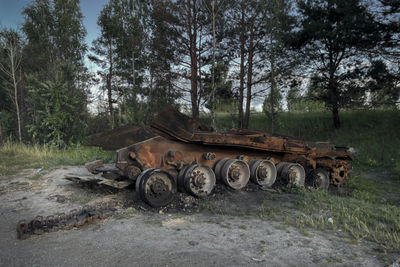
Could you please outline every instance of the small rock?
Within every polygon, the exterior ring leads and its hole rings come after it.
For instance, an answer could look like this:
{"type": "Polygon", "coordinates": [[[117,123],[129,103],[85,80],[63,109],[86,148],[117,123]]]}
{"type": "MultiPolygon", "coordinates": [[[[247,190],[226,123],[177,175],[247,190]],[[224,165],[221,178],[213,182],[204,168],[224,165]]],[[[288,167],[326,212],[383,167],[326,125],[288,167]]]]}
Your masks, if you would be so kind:
{"type": "Polygon", "coordinates": [[[58,195],[56,197],[56,202],[60,203],[64,203],[66,199],[64,196],[58,195]]]}
{"type": "Polygon", "coordinates": [[[140,206],[138,207],[144,211],[147,211],[147,209],[142,206],[140,206]]]}
{"type": "Polygon", "coordinates": [[[328,218],[328,222],[332,224],[333,224],[333,219],[332,218],[328,218]]]}
{"type": "Polygon", "coordinates": [[[195,246],[199,244],[199,242],[195,241],[189,241],[188,244],[192,246],[195,246]]]}

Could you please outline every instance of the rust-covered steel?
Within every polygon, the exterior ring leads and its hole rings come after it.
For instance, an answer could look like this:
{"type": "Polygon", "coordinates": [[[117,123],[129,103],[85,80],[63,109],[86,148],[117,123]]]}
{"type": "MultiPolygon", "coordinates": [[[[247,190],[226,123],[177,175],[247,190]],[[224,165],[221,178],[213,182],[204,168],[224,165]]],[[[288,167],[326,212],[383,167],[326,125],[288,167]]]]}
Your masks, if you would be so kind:
{"type": "MultiPolygon", "coordinates": [[[[224,133],[215,132],[171,107],[166,107],[153,121],[150,128],[135,128],[125,131],[121,135],[116,131],[98,136],[98,141],[102,138],[115,145],[130,140],[131,145],[118,149],[116,166],[120,175],[135,186],[137,193],[141,199],[152,206],[162,206],[169,202],[176,190],[200,197],[204,197],[211,193],[216,183],[222,183],[231,188],[237,190],[241,189],[250,181],[263,187],[271,187],[277,179],[281,184],[293,186],[302,186],[307,185],[326,190],[330,183],[340,187],[345,181],[351,169],[350,162],[352,158],[348,148],[335,146],[327,143],[308,143],[301,139],[291,137],[274,135],[262,132],[239,130],[234,130],[224,133]],[[119,136],[124,136],[126,140],[113,141],[119,136]]],[[[92,163],[86,167],[93,173],[106,172],[100,163],[92,163]]]]}
{"type": "Polygon", "coordinates": [[[96,146],[101,147],[106,150],[116,150],[120,148],[128,146],[135,143],[143,141],[147,139],[156,136],[149,127],[126,126],[117,129],[111,130],[96,134],[91,135],[87,137],[85,141],[86,145],[92,146],[96,146]]]}

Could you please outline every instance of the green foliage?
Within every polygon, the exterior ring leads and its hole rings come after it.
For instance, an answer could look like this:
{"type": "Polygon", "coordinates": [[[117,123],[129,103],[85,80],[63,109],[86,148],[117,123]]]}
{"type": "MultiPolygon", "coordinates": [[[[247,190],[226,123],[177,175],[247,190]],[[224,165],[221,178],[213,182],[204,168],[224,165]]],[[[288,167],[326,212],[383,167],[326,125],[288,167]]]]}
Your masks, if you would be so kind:
{"type": "Polygon", "coordinates": [[[35,77],[30,76],[29,80],[29,96],[28,103],[30,104],[33,119],[31,123],[27,125],[28,131],[32,136],[32,139],[37,142],[63,147],[71,143],[82,140],[85,128],[85,109],[82,105],[85,100],[85,95],[79,90],[74,90],[68,87],[68,82],[61,71],[55,78],[55,80],[50,80],[42,82],[38,81],[35,77]]]}
{"type": "Polygon", "coordinates": [[[0,144],[7,139],[14,140],[17,135],[16,131],[14,115],[13,117],[10,112],[2,110],[4,111],[0,111],[0,129],[1,131],[0,136],[0,144]],[[1,140],[2,136],[3,140],[1,140]]]}
{"type": "Polygon", "coordinates": [[[81,140],[85,129],[84,119],[87,113],[87,98],[88,74],[83,62],[84,56],[87,50],[85,42],[86,31],[83,26],[83,19],[78,0],[36,0],[29,4],[23,11],[25,19],[22,29],[26,36],[26,44],[23,49],[24,53],[23,59],[24,69],[26,79],[25,84],[27,91],[24,101],[24,105],[27,109],[24,120],[31,140],[35,142],[46,143],[59,146],[64,146],[81,140]]]}
{"type": "MultiPolygon", "coordinates": [[[[215,72],[214,76],[215,82],[215,107],[216,111],[229,111],[234,109],[234,104],[232,100],[234,96],[232,89],[232,81],[228,79],[228,75],[229,65],[225,62],[217,62],[215,66],[214,72],[215,72]]],[[[207,74],[204,80],[204,97],[208,99],[205,106],[209,109],[213,108],[212,107],[212,95],[211,97],[212,89],[212,81],[211,74],[207,74]]]]}
{"type": "Polygon", "coordinates": [[[277,88],[275,88],[274,92],[274,96],[272,106],[271,103],[271,95],[269,94],[265,99],[263,103],[263,112],[269,117],[270,117],[272,113],[275,116],[283,111],[283,104],[282,106],[283,97],[279,89],[277,88]]]}
{"type": "Polygon", "coordinates": [[[44,170],[48,170],[54,167],[64,165],[81,165],[89,161],[98,160],[96,159],[102,160],[106,163],[110,163],[115,161],[115,152],[103,151],[102,149],[95,147],[89,147],[78,145],[72,145],[67,148],[60,149],[56,147],[48,145],[37,145],[39,144],[32,145],[18,144],[10,142],[7,142],[0,146],[0,176],[9,175],[16,173],[22,169],[31,168],[41,168],[44,170]]]}
{"type": "Polygon", "coordinates": [[[367,78],[369,78],[367,84],[365,85],[366,89],[370,91],[371,95],[370,106],[374,107],[397,108],[397,105],[400,99],[400,91],[397,85],[397,79],[395,75],[389,71],[388,67],[383,61],[379,60],[380,61],[373,61],[371,67],[369,68],[367,78]]]}

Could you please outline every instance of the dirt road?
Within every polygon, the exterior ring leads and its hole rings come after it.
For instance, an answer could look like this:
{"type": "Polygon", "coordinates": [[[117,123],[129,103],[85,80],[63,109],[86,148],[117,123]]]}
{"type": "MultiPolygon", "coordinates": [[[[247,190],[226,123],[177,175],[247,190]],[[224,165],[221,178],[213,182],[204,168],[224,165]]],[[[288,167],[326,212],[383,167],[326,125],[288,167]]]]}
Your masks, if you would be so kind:
{"type": "MultiPolygon", "coordinates": [[[[278,221],[245,216],[217,215],[206,210],[192,207],[190,201],[181,208],[173,208],[161,211],[140,209],[141,204],[135,204],[136,209],[123,209],[110,218],[90,224],[78,229],[33,236],[25,240],[17,240],[16,235],[16,224],[21,219],[30,219],[39,214],[44,216],[61,212],[66,212],[75,207],[105,199],[134,199],[132,192],[125,191],[118,193],[103,190],[83,188],[63,179],[64,175],[71,172],[85,172],[84,168],[76,167],[64,167],[35,179],[34,170],[23,170],[20,174],[10,177],[3,177],[0,181],[0,266],[187,266],[241,266],[250,265],[273,266],[361,266],[379,266],[383,264],[374,252],[376,245],[372,243],[353,244],[349,239],[343,238],[335,233],[328,233],[310,230],[305,234],[278,221]]],[[[241,207],[258,208],[268,192],[250,189],[237,192],[224,192],[214,197],[217,205],[229,207],[234,210],[236,206],[241,207]]]]}

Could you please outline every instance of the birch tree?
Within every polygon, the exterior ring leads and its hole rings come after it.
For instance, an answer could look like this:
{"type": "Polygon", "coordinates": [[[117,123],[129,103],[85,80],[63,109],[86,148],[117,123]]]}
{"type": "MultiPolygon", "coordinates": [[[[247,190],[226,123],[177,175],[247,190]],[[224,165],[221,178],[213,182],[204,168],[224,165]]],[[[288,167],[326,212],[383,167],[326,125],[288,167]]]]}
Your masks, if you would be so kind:
{"type": "Polygon", "coordinates": [[[7,80],[10,97],[12,100],[15,107],[16,115],[17,119],[18,137],[19,142],[22,142],[22,136],[21,119],[19,99],[19,85],[22,79],[21,68],[22,55],[21,50],[21,37],[16,31],[12,30],[3,30],[0,34],[0,44],[2,51],[5,55],[6,62],[0,62],[0,71],[2,71],[5,76],[7,80]]]}

